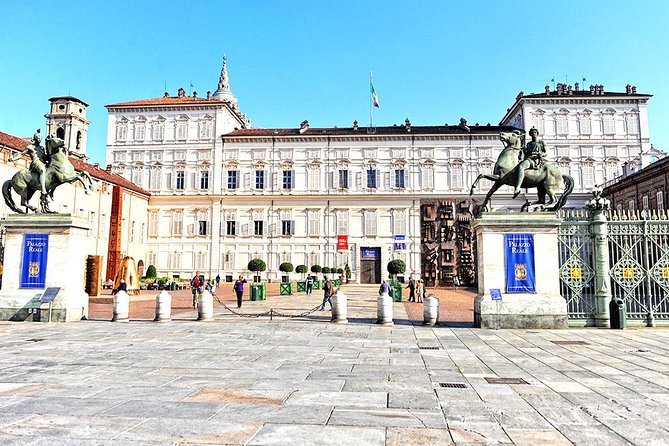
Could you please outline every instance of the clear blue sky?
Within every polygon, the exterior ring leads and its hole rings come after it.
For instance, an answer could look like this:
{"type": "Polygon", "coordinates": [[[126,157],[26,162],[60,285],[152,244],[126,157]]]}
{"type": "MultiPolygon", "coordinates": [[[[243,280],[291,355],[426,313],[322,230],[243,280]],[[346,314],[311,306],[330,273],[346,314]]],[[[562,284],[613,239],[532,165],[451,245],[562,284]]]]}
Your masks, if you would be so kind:
{"type": "Polygon", "coordinates": [[[180,86],[189,91],[191,82],[200,95],[216,89],[223,53],[227,54],[231,88],[254,127],[296,127],[306,118],[313,127],[350,126],[355,118],[364,126],[369,122],[369,69],[374,68],[374,83],[381,105],[374,118],[376,125],[400,124],[409,116],[414,125],[456,124],[461,116],[471,123],[498,123],[519,92],[540,92],[552,80],[572,83],[586,77],[586,84],[603,84],[607,91],[624,91],[626,83],[636,85],[639,92],[653,94],[649,107],[651,141],[658,149],[669,150],[669,36],[669,2],[663,1],[434,1],[276,1],[256,2],[78,1],[56,2],[3,0],[3,28],[0,37],[0,131],[29,137],[38,126],[44,130],[49,96],[72,95],[88,103],[90,124],[88,150],[91,161],[105,163],[107,104],[162,96],[165,88],[174,95],[180,86]]]}

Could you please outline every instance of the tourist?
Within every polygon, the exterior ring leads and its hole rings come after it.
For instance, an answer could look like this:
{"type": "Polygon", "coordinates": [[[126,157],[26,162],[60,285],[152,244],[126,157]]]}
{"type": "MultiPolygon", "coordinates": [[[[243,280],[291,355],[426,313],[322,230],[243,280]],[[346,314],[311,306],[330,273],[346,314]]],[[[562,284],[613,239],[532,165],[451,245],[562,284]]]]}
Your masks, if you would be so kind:
{"type": "Polygon", "coordinates": [[[324,280],[325,282],[323,286],[324,296],[320,311],[325,311],[325,306],[326,302],[330,304],[330,307],[332,311],[332,305],[331,298],[334,293],[334,291],[332,283],[328,278],[327,276],[324,276],[324,280]]]}
{"type": "Polygon", "coordinates": [[[216,287],[217,289],[220,285],[220,276],[218,273],[215,279],[216,287]]]}
{"type": "Polygon", "coordinates": [[[416,294],[418,301],[418,303],[423,303],[424,299],[425,289],[423,279],[419,279],[417,284],[416,287],[416,294]]]}
{"type": "Polygon", "coordinates": [[[190,284],[191,284],[193,300],[193,307],[196,308],[198,301],[199,296],[202,294],[202,290],[203,286],[202,279],[200,276],[200,272],[197,270],[195,276],[191,280],[190,284]]]}
{"type": "Polygon", "coordinates": [[[306,280],[306,293],[307,295],[311,295],[313,290],[313,286],[314,280],[313,276],[309,275],[306,280]]]}
{"type": "Polygon", "coordinates": [[[410,278],[408,284],[406,288],[408,288],[410,292],[408,301],[410,302],[414,302],[416,301],[415,296],[415,290],[416,284],[413,278],[410,278]]]}
{"type": "Polygon", "coordinates": [[[239,275],[239,277],[237,281],[236,280],[233,286],[233,289],[236,294],[237,302],[237,308],[241,308],[244,289],[244,285],[247,281],[243,277],[243,275],[239,275]]]}

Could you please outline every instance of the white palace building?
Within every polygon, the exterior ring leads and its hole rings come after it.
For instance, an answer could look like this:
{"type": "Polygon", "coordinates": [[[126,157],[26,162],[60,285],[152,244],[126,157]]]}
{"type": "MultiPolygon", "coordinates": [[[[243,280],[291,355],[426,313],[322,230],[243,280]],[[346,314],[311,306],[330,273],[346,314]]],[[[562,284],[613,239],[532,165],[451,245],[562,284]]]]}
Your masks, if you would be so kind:
{"type": "MultiPolygon", "coordinates": [[[[480,172],[491,172],[502,145],[499,132],[536,126],[549,149],[549,160],[574,177],[576,186],[568,207],[581,208],[593,187],[622,174],[623,167],[638,168],[663,154],[650,148],[646,102],[651,98],[630,86],[622,93],[611,93],[596,85],[587,90],[561,84],[540,94],[519,95],[498,126],[472,124],[412,126],[408,118],[400,125],[370,128],[353,123],[352,127],[312,128],[306,120],[294,128],[260,129],[251,127],[230,89],[225,58],[217,90],[205,97],[187,96],[182,88],[176,95],[108,105],[107,159],[112,170],[150,193],[144,264],[156,266],[159,275],[188,277],[196,270],[228,280],[246,270],[249,260],[261,257],[269,266],[263,277],[278,281],[282,262],[343,268],[348,263],[354,281],[378,284],[390,259],[401,258],[407,263],[407,276],[423,277],[429,285],[450,283],[457,274],[465,284],[472,276],[469,187],[480,172]]],[[[519,208],[523,200],[511,200],[510,188],[503,188],[493,200],[493,208],[519,208]]],[[[483,181],[473,198],[480,202],[491,183],[483,181]]]]}

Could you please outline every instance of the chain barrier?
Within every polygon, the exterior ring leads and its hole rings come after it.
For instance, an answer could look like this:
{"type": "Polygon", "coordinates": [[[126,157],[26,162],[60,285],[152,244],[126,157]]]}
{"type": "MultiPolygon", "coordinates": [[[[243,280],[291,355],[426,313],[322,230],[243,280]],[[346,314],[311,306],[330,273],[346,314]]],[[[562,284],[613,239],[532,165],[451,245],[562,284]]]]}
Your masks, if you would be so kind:
{"type": "MultiPolygon", "coordinates": [[[[274,316],[289,318],[301,318],[309,315],[315,312],[320,310],[321,306],[320,304],[315,307],[299,314],[288,314],[279,312],[271,308],[267,311],[260,313],[243,313],[236,311],[229,307],[223,302],[220,299],[216,294],[212,293],[215,300],[224,308],[231,313],[240,317],[254,318],[258,318],[264,316],[269,316],[271,321],[274,316]]],[[[340,289],[338,287],[337,291],[340,289]]]]}

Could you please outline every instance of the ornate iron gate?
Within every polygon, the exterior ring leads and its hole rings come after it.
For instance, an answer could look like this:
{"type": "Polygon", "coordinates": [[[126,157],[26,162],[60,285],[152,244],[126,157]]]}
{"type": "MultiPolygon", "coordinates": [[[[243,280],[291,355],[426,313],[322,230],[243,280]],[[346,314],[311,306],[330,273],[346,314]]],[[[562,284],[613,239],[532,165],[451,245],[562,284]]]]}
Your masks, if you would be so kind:
{"type": "MultiPolygon", "coordinates": [[[[669,222],[662,213],[661,219],[657,217],[650,220],[627,215],[615,215],[608,222],[609,272],[609,281],[613,298],[621,298],[625,303],[629,325],[669,325],[669,222]]],[[[560,216],[565,219],[559,228],[558,237],[560,268],[560,283],[561,293],[567,302],[570,325],[593,325],[595,310],[594,281],[595,269],[592,232],[590,224],[585,213],[577,214],[564,213],[560,216]]]]}
{"type": "Polygon", "coordinates": [[[641,325],[654,326],[658,324],[665,325],[669,324],[669,222],[665,220],[628,220],[615,218],[609,222],[609,257],[612,295],[625,301],[628,321],[641,325]]]}
{"type": "Polygon", "coordinates": [[[589,222],[585,220],[587,214],[570,214],[564,213],[561,217],[566,218],[560,226],[558,232],[558,247],[560,266],[559,274],[560,278],[560,290],[567,303],[570,325],[590,326],[594,324],[593,316],[595,312],[594,285],[594,258],[592,238],[589,222]]]}

